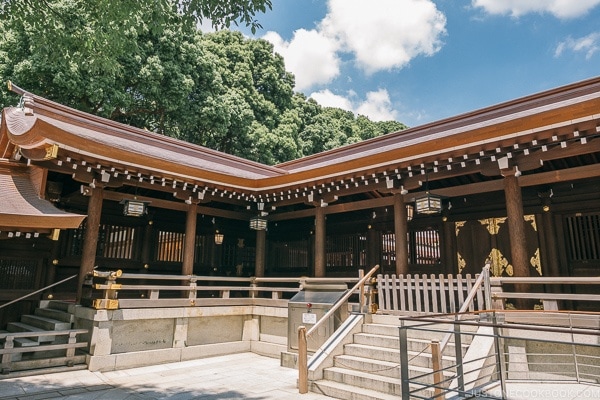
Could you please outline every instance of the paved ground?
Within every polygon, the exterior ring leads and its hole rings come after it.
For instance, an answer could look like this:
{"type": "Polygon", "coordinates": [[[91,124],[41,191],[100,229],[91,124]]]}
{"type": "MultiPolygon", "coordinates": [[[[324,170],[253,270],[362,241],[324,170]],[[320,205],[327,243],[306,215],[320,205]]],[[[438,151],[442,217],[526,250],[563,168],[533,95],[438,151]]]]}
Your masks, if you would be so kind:
{"type": "Polygon", "coordinates": [[[170,399],[176,400],[199,399],[207,400],[218,399],[276,400],[288,399],[321,400],[332,398],[312,393],[300,395],[296,387],[297,371],[292,369],[280,367],[278,359],[264,357],[251,353],[241,353],[232,355],[208,358],[191,361],[109,372],[92,372],[83,370],[0,380],[0,400],[36,400],[58,398],[73,400],[86,399],[127,400],[170,399]]]}
{"type": "MultiPolygon", "coordinates": [[[[258,400],[281,400],[285,399],[308,400],[331,400],[331,397],[312,393],[300,395],[296,387],[297,370],[280,367],[278,359],[265,357],[250,353],[237,354],[183,362],[109,372],[92,372],[83,370],[0,380],[0,400],[37,400],[59,398],[73,400],[139,400],[162,399],[185,400],[192,399],[215,400],[237,399],[258,400]]],[[[568,383],[521,383],[509,382],[506,388],[507,399],[513,400],[550,399],[571,400],[600,399],[600,386],[568,383]]],[[[500,391],[498,387],[490,389],[488,393],[499,397],[500,391]]]]}

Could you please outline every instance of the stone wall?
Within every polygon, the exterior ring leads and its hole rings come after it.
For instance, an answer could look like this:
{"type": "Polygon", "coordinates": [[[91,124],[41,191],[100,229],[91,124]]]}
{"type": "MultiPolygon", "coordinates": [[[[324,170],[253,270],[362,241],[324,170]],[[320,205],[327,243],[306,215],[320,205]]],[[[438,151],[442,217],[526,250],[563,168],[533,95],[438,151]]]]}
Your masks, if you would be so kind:
{"type": "Polygon", "coordinates": [[[139,309],[99,310],[78,306],[75,311],[75,327],[88,329],[90,333],[87,338],[89,345],[88,368],[92,371],[109,371],[142,366],[181,361],[219,355],[250,351],[263,355],[279,358],[281,352],[287,350],[287,308],[250,305],[236,306],[194,307],[139,309]]]}

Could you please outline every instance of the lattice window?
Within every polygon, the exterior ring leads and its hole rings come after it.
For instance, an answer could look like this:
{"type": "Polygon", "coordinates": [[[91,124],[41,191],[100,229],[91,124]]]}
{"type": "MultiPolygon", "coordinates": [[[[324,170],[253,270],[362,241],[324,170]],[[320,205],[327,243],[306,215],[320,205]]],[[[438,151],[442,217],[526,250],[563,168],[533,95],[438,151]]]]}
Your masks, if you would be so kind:
{"type": "Polygon", "coordinates": [[[86,226],[85,221],[79,228],[75,229],[71,229],[61,232],[61,251],[60,253],[62,257],[77,256],[81,256],[83,247],[85,227],[86,226]]]}
{"type": "Polygon", "coordinates": [[[570,261],[588,261],[600,259],[600,214],[592,214],[588,215],[584,215],[566,216],[565,221],[567,235],[568,253],[570,261]]]}
{"type": "Polygon", "coordinates": [[[5,290],[24,290],[35,289],[37,266],[37,260],[19,259],[0,259],[0,289],[5,290]]]}
{"type": "Polygon", "coordinates": [[[366,267],[366,239],[365,235],[355,234],[353,235],[344,235],[328,236],[326,247],[326,262],[328,266],[357,267],[366,267]]]}
{"type": "Polygon", "coordinates": [[[409,258],[411,263],[423,265],[435,265],[441,263],[440,235],[437,230],[414,230],[409,232],[409,258]]]}
{"type": "Polygon", "coordinates": [[[194,263],[202,265],[210,265],[211,263],[212,253],[211,255],[212,244],[214,244],[214,237],[212,236],[197,235],[195,240],[194,263]]]}
{"type": "Polygon", "coordinates": [[[270,259],[277,267],[296,268],[308,268],[309,264],[309,244],[308,240],[291,240],[293,241],[279,242],[272,242],[270,249],[270,259]]]}
{"type": "Polygon", "coordinates": [[[180,232],[158,231],[158,242],[156,256],[156,261],[179,262],[183,262],[183,257],[185,234],[180,232]]]}
{"type": "Polygon", "coordinates": [[[100,226],[99,236],[98,251],[100,257],[123,259],[132,259],[133,257],[134,242],[136,229],[132,227],[129,227],[104,224],[100,226]]]}
{"type": "Polygon", "coordinates": [[[381,239],[381,246],[382,244],[381,253],[381,262],[382,266],[395,266],[396,261],[395,240],[395,233],[383,233],[381,239]]]}

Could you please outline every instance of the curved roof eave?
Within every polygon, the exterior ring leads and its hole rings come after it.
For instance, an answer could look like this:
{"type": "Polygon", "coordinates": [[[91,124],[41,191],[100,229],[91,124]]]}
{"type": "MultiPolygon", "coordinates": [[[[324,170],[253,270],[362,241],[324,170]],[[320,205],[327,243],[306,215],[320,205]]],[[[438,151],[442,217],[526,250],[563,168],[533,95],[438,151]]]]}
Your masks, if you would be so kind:
{"type": "MultiPolygon", "coordinates": [[[[328,166],[333,163],[338,164],[359,158],[367,158],[373,155],[382,153],[403,147],[408,147],[428,142],[443,140],[453,141],[455,137],[469,132],[488,130],[487,139],[494,139],[497,135],[492,132],[498,127],[509,124],[511,121],[529,119],[538,115],[547,115],[551,112],[591,100],[596,100],[600,98],[600,76],[591,79],[506,102],[446,119],[388,134],[309,156],[276,165],[276,167],[283,169],[291,173],[328,166]]],[[[547,120],[542,125],[549,125],[547,120]]],[[[519,131],[525,130],[520,127],[519,131]]]]}
{"type": "Polygon", "coordinates": [[[27,173],[19,172],[14,170],[2,168],[0,172],[0,195],[3,205],[0,209],[0,229],[34,230],[70,229],[78,228],[86,216],[63,211],[57,208],[50,202],[39,197],[27,173]]]}
{"type": "MultiPolygon", "coordinates": [[[[15,92],[24,94],[24,110],[31,106],[30,116],[12,114],[5,111],[9,121],[2,125],[10,125],[15,132],[17,126],[40,141],[59,140],[72,151],[88,155],[100,155],[106,159],[207,182],[230,186],[251,192],[303,185],[348,175],[354,175],[404,163],[410,164],[429,157],[456,152],[472,151],[478,147],[491,146],[500,141],[517,142],[521,138],[534,136],[538,132],[575,126],[578,121],[600,118],[600,77],[587,80],[425,125],[393,133],[270,167],[199,146],[166,137],[77,111],[42,98],[30,95],[17,88],[15,92]],[[34,123],[26,118],[35,118],[34,123]]],[[[31,139],[24,134],[20,139],[13,139],[20,145],[27,145],[31,139]]]]}

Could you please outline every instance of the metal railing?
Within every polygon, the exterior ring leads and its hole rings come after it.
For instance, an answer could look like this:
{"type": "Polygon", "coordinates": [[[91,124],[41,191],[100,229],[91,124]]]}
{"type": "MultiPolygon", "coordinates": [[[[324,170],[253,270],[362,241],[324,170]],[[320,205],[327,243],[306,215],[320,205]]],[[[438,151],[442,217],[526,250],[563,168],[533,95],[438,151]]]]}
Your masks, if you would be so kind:
{"type": "Polygon", "coordinates": [[[506,385],[515,382],[556,383],[567,382],[600,385],[600,332],[597,328],[600,317],[599,313],[549,312],[541,310],[529,312],[528,323],[507,323],[505,317],[516,311],[507,311],[500,314],[495,312],[484,316],[483,313],[467,313],[469,320],[452,320],[455,354],[453,358],[445,357],[444,364],[433,368],[429,372],[410,375],[407,347],[408,331],[445,333],[446,329],[439,326],[448,324],[448,319],[431,317],[404,317],[403,320],[412,321],[414,325],[404,325],[399,328],[402,399],[463,398],[483,398],[506,399],[506,385]],[[493,339],[493,345],[484,352],[476,355],[466,356],[461,349],[461,343],[478,338],[487,337],[493,339]],[[585,317],[593,320],[594,328],[579,328],[568,322],[585,317]],[[548,326],[548,319],[555,318],[557,314],[562,315],[565,326],[548,326]],[[464,330],[467,325],[476,328],[487,327],[489,334],[480,330],[468,332],[464,330]]]}
{"type": "Polygon", "coordinates": [[[360,295],[360,311],[362,312],[365,307],[364,300],[364,285],[375,273],[379,269],[379,265],[376,265],[356,283],[354,287],[347,291],[345,295],[338,299],[328,312],[320,319],[307,331],[305,326],[298,327],[298,361],[299,379],[298,381],[299,393],[304,394],[308,392],[308,350],[307,341],[326,321],[336,313],[339,308],[345,304],[350,297],[358,290],[360,295]]]}
{"type": "MultiPolygon", "coordinates": [[[[483,285],[484,289],[484,302],[487,310],[491,309],[490,277],[489,273],[491,264],[489,260],[488,260],[482,270],[482,272],[478,277],[473,286],[470,292],[458,311],[455,315],[455,319],[459,320],[472,308],[472,304],[483,285]]],[[[440,359],[452,335],[452,332],[448,332],[441,341],[439,347],[439,355],[440,359]]]]}
{"type": "Polygon", "coordinates": [[[0,305],[0,309],[1,309],[10,305],[18,302],[39,293],[46,291],[46,290],[59,285],[72,279],[76,278],[79,275],[77,274],[70,276],[59,281],[46,286],[40,289],[34,291],[18,298],[10,301],[6,303],[0,305]]]}

